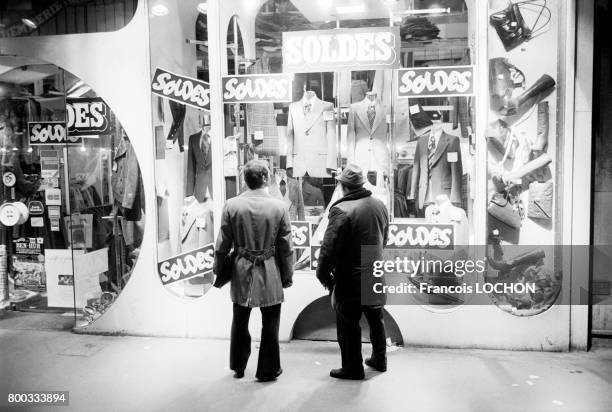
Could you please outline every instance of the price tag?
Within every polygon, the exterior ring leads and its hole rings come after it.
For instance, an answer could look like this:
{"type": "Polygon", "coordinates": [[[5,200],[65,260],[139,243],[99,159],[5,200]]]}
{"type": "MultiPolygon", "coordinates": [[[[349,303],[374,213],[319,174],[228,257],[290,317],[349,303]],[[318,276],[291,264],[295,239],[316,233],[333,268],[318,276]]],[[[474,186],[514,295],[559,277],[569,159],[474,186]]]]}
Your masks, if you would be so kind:
{"type": "Polygon", "coordinates": [[[44,227],[44,218],[42,217],[31,217],[30,221],[31,225],[31,227],[44,227]]]}
{"type": "Polygon", "coordinates": [[[458,152],[447,152],[447,162],[452,163],[458,162],[458,152]]]}
{"type": "Polygon", "coordinates": [[[333,110],[327,110],[329,111],[324,111],[323,115],[324,121],[333,121],[335,118],[335,114],[333,110]]]}
{"type": "Polygon", "coordinates": [[[263,141],[264,139],[264,135],[263,131],[259,130],[258,130],[254,132],[254,140],[259,141],[263,141]]]}
{"type": "Polygon", "coordinates": [[[420,112],[419,106],[417,105],[413,105],[409,107],[410,114],[412,115],[416,114],[420,112]]]}
{"type": "Polygon", "coordinates": [[[392,123],[392,119],[390,114],[387,114],[386,117],[386,122],[387,124],[391,124],[392,123]]]}
{"type": "Polygon", "coordinates": [[[206,219],[203,217],[199,217],[197,218],[196,219],[196,227],[199,229],[206,229],[207,225],[206,223],[206,219]]]}
{"type": "Polygon", "coordinates": [[[60,206],[61,204],[61,190],[56,188],[52,188],[50,189],[46,189],[45,192],[45,198],[47,206],[60,206]]]}

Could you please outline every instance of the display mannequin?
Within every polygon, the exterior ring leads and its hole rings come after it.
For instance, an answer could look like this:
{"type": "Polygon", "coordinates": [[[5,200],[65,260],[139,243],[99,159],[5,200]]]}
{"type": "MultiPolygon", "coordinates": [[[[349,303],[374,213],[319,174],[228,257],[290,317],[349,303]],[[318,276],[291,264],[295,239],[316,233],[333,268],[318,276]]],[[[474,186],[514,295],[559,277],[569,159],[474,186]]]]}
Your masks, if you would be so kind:
{"type": "Polygon", "coordinates": [[[182,253],[194,250],[205,245],[213,242],[214,235],[212,218],[213,216],[212,202],[210,199],[204,202],[200,203],[195,196],[189,196],[184,199],[181,213],[179,230],[181,242],[181,251],[182,253]]]}
{"type": "Polygon", "coordinates": [[[383,186],[384,174],[388,173],[390,165],[390,155],[387,143],[386,109],[376,93],[368,92],[363,100],[351,105],[348,120],[347,132],[348,162],[358,164],[364,171],[376,173],[375,186],[383,186]]]}
{"type": "Polygon", "coordinates": [[[333,104],[320,100],[314,91],[305,91],[303,98],[297,102],[291,103],[289,107],[287,131],[287,167],[289,174],[295,177],[307,175],[314,177],[329,177],[331,173],[337,166],[337,158],[336,125],[333,104]]]}
{"type": "Polygon", "coordinates": [[[194,196],[201,203],[211,196],[212,190],[211,138],[209,134],[210,126],[210,119],[205,119],[202,124],[201,130],[193,134],[189,137],[187,174],[186,196],[194,196]]]}
{"type": "Polygon", "coordinates": [[[452,224],[454,225],[455,239],[455,245],[467,245],[469,242],[469,230],[466,212],[461,208],[454,206],[446,194],[436,195],[435,202],[427,207],[425,211],[425,217],[428,223],[441,223],[452,224]]]}
{"type": "Polygon", "coordinates": [[[416,146],[412,178],[411,191],[409,199],[416,199],[417,208],[422,212],[426,206],[435,202],[435,198],[441,194],[446,194],[453,204],[461,204],[462,178],[463,173],[459,138],[445,133],[442,128],[441,115],[436,113],[429,133],[419,138],[416,146]]]}

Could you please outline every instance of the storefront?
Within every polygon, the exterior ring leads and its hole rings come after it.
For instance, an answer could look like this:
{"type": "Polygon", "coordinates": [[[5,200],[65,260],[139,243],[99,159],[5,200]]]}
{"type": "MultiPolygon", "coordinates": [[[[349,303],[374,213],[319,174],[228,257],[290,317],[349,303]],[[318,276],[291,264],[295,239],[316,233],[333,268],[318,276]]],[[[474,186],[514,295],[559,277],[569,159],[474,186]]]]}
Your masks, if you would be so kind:
{"type": "MultiPolygon", "coordinates": [[[[280,338],[326,338],[325,331],[333,321],[327,296],[314,275],[317,254],[327,223],[327,208],[340,196],[333,177],[348,163],[358,163],[367,173],[367,188],[387,206],[393,221],[389,245],[412,252],[433,247],[433,234],[449,228],[453,246],[482,250],[482,257],[507,263],[517,250],[536,257],[465,280],[468,284],[487,281],[494,284],[537,282],[539,290],[529,293],[492,292],[476,297],[462,293],[426,293],[403,304],[386,306],[393,342],[436,346],[558,350],[585,346],[588,334],[586,313],[573,299],[580,287],[589,289],[584,269],[560,246],[578,244],[589,228],[575,211],[588,209],[588,203],[576,197],[575,187],[589,184],[589,177],[575,173],[575,164],[590,164],[590,155],[574,148],[574,69],[576,15],[572,3],[533,1],[509,8],[507,1],[446,0],[367,1],[237,0],[216,1],[140,0],[128,25],[114,32],[0,39],[0,54],[39,59],[57,66],[83,80],[110,109],[119,125],[113,139],[97,131],[99,145],[116,154],[108,160],[109,191],[118,192],[112,181],[118,159],[115,148],[126,137],[133,151],[143,181],[133,189],[143,198],[136,218],[111,224],[122,232],[109,237],[120,247],[79,248],[70,241],[71,263],[102,249],[109,266],[120,256],[139,250],[138,258],[119,268],[130,275],[102,316],[78,328],[79,332],[227,338],[232,317],[228,289],[212,289],[211,257],[223,201],[244,191],[240,168],[251,158],[265,159],[274,173],[269,192],[286,203],[293,223],[296,260],[294,286],[285,292],[280,338]],[[124,221],[144,232],[125,241],[124,221]]],[[[91,138],[65,143],[68,164],[71,150],[89,145],[91,138]]],[[[74,296],[81,296],[77,279],[87,272],[73,264],[74,296]]],[[[438,285],[454,286],[430,274],[420,274],[419,280],[438,285]]],[[[101,268],[88,270],[99,276],[110,271],[101,263],[101,268]]],[[[82,311],[84,301],[75,299],[73,306],[82,311]]],[[[109,207],[116,203],[115,192],[108,199],[109,207]]],[[[66,205],[74,195],[66,191],[66,205]]]]}

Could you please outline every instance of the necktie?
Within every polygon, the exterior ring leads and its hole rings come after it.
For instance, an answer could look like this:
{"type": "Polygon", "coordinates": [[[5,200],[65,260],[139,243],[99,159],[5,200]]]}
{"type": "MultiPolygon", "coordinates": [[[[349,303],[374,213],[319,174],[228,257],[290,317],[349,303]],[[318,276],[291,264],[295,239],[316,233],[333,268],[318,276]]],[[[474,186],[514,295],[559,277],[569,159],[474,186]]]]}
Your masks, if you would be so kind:
{"type": "Polygon", "coordinates": [[[283,180],[282,179],[279,185],[280,191],[283,197],[285,197],[287,190],[286,186],[286,182],[283,180]]]}
{"type": "Polygon", "coordinates": [[[428,181],[431,180],[432,171],[435,152],[436,146],[435,136],[431,133],[430,138],[428,144],[428,181]]]}
{"type": "Polygon", "coordinates": [[[369,106],[367,112],[370,128],[373,128],[374,123],[376,115],[376,111],[375,106],[371,105],[373,106],[369,106]]]}
{"type": "Polygon", "coordinates": [[[304,106],[304,114],[307,115],[311,112],[312,104],[310,103],[306,103],[304,106]]]}

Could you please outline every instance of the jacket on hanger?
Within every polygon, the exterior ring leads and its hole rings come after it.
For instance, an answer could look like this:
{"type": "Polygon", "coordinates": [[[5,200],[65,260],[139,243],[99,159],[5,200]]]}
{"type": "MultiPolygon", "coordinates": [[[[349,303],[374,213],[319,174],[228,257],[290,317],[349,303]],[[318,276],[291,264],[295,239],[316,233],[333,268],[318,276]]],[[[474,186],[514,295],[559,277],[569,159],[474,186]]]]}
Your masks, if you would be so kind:
{"type": "Polygon", "coordinates": [[[430,190],[432,199],[441,194],[448,195],[452,203],[461,204],[462,169],[461,152],[459,138],[442,132],[434,153],[431,164],[432,170],[429,174],[429,151],[428,146],[430,135],[429,133],[419,139],[416,147],[412,177],[410,199],[416,199],[418,208],[423,209],[428,191],[430,190]],[[427,178],[431,174],[431,179],[427,178]]]}
{"type": "Polygon", "coordinates": [[[291,103],[289,107],[287,133],[287,168],[293,168],[293,177],[303,176],[307,173],[313,177],[329,177],[327,169],[337,169],[337,159],[336,124],[335,120],[324,120],[324,112],[334,112],[333,104],[314,97],[309,101],[312,105],[309,112],[305,111],[304,104],[305,100],[291,103]]]}
{"type": "Polygon", "coordinates": [[[188,155],[186,196],[195,196],[199,203],[206,201],[207,193],[212,193],[211,145],[201,132],[193,134],[189,138],[188,155]]]}
{"type": "Polygon", "coordinates": [[[213,226],[213,214],[211,202],[200,203],[196,199],[184,205],[181,211],[180,226],[179,230],[181,242],[181,253],[191,251],[213,242],[214,237],[213,226]]]}

